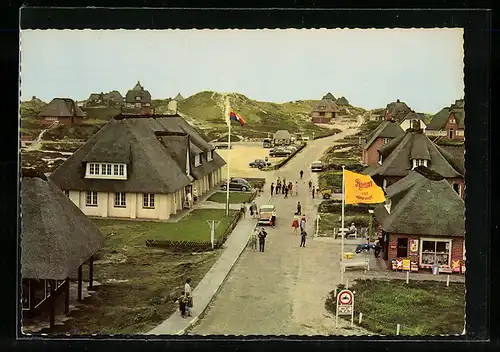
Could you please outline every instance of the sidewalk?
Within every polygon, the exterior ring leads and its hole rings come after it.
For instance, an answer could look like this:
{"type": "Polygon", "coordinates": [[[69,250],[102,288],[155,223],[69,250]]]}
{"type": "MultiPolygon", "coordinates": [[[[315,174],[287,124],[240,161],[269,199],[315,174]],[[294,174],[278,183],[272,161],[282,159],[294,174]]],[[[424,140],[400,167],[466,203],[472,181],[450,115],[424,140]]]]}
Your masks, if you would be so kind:
{"type": "MultiPolygon", "coordinates": [[[[161,335],[165,334],[172,335],[182,335],[191,326],[196,323],[203,314],[217,293],[236,262],[246,247],[251,233],[256,225],[256,220],[251,218],[247,213],[247,217],[241,219],[228,237],[224,245],[224,251],[213,266],[198,284],[193,291],[193,297],[194,305],[192,315],[189,319],[182,318],[178,310],[162,323],[150,331],[145,335],[161,335]]],[[[259,205],[267,201],[266,197],[257,197],[255,201],[259,205]]]]}

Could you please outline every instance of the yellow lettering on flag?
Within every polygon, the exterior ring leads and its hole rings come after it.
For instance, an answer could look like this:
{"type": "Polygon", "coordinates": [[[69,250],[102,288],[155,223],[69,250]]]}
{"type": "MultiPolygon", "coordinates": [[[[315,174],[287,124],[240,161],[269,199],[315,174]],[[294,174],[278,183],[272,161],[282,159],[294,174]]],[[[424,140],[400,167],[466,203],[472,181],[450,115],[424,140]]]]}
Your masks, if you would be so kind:
{"type": "Polygon", "coordinates": [[[345,204],[364,204],[383,203],[385,199],[384,193],[381,187],[377,186],[369,175],[364,175],[353,172],[344,169],[344,171],[345,204]]]}

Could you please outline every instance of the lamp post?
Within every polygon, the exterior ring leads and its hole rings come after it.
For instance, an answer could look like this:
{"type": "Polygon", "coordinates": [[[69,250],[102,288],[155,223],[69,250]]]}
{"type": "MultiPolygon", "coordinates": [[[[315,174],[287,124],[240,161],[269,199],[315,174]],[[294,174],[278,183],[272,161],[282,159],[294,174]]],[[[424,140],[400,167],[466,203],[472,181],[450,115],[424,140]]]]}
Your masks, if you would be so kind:
{"type": "Polygon", "coordinates": [[[374,210],[370,209],[368,211],[370,215],[369,224],[369,242],[373,241],[372,240],[373,225],[372,225],[374,210]]]}

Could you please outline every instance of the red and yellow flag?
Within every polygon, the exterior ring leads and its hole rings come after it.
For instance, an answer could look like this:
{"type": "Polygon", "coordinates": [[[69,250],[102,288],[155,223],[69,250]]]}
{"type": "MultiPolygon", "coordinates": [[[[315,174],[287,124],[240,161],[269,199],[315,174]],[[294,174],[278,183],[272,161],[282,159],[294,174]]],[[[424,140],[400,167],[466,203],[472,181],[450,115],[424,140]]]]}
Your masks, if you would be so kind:
{"type": "Polygon", "coordinates": [[[345,204],[363,204],[383,203],[385,200],[384,192],[381,187],[377,186],[370,176],[356,173],[348,170],[344,170],[345,204]]]}

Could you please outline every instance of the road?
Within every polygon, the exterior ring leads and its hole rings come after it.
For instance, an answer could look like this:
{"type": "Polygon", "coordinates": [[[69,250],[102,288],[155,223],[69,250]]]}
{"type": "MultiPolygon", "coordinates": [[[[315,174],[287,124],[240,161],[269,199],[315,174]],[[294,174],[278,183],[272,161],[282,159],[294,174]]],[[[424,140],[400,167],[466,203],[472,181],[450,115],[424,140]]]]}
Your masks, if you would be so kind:
{"type": "Polygon", "coordinates": [[[247,335],[364,335],[369,333],[357,327],[353,330],[342,328],[336,329],[334,320],[325,309],[325,300],[329,293],[340,281],[339,267],[340,255],[340,245],[333,243],[326,243],[312,239],[316,210],[320,200],[313,200],[308,191],[307,183],[310,178],[317,185],[317,176],[309,171],[311,162],[318,159],[329,146],[346,135],[355,133],[357,129],[349,129],[335,136],[312,141],[283,168],[274,172],[266,173],[266,197],[269,197],[269,185],[279,177],[295,183],[299,178],[299,171],[304,169],[304,178],[299,184],[299,195],[284,199],[282,195],[275,195],[270,202],[277,206],[277,226],[273,229],[269,229],[264,253],[247,250],[243,253],[204,316],[189,333],[197,335],[222,334],[247,335]],[[305,248],[299,248],[300,237],[292,231],[291,224],[298,200],[302,205],[302,209],[308,219],[307,230],[309,236],[305,248]]]}

